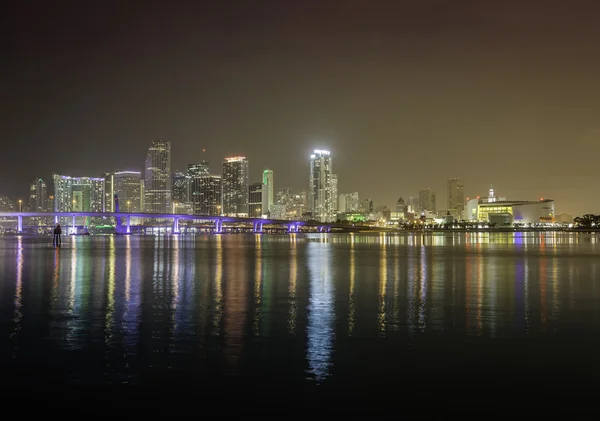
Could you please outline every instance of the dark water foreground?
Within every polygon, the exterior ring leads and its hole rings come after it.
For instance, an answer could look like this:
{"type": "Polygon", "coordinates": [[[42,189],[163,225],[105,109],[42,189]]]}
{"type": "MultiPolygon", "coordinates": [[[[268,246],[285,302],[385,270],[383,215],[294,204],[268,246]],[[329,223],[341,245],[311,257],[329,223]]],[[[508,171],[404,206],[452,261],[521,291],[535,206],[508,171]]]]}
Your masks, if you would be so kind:
{"type": "Polygon", "coordinates": [[[197,417],[214,408],[248,413],[278,411],[285,417],[304,411],[325,415],[368,408],[370,414],[384,410],[401,412],[407,408],[486,411],[496,412],[524,406],[551,411],[574,411],[595,402],[600,370],[600,236],[596,234],[554,233],[459,233],[415,235],[337,235],[152,237],[66,237],[62,249],[54,249],[47,238],[0,238],[0,357],[3,398],[25,399],[45,405],[116,415],[128,412],[153,415],[192,411],[197,417]]]}

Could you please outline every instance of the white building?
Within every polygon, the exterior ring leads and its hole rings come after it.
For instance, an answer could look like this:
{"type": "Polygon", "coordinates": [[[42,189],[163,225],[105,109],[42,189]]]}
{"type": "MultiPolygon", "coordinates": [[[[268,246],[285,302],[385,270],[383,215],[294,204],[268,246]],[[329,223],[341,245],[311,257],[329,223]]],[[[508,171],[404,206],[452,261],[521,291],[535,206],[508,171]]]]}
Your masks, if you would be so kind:
{"type": "Polygon", "coordinates": [[[313,219],[322,222],[332,222],[336,220],[335,203],[337,196],[334,196],[332,176],[332,160],[330,151],[324,150],[315,150],[310,158],[309,195],[309,206],[313,219]]]}

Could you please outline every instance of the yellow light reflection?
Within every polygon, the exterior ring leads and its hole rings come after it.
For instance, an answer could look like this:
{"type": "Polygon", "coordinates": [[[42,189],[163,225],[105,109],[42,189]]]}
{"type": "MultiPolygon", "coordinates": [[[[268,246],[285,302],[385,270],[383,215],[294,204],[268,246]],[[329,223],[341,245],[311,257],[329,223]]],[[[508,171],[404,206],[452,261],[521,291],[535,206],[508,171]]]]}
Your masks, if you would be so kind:
{"type": "Polygon", "coordinates": [[[354,233],[350,233],[350,262],[349,275],[350,279],[349,302],[348,327],[348,334],[350,337],[353,333],[355,325],[355,303],[354,299],[355,295],[355,240],[354,233]]]}
{"type": "Polygon", "coordinates": [[[289,301],[288,324],[288,330],[291,335],[295,335],[297,311],[296,297],[297,281],[297,243],[296,245],[297,238],[295,233],[290,234],[290,263],[289,282],[288,289],[289,301]]]}
{"type": "Polygon", "coordinates": [[[125,263],[125,298],[127,304],[130,300],[131,276],[131,241],[130,236],[126,236],[126,240],[125,242],[126,246],[125,263]]]}
{"type": "Polygon", "coordinates": [[[214,298],[215,306],[213,320],[213,335],[219,335],[223,309],[223,292],[222,287],[223,265],[222,235],[215,235],[216,249],[216,270],[214,284],[214,298]]]}
{"type": "MultiPolygon", "coordinates": [[[[10,337],[12,337],[18,334],[22,330],[21,321],[23,317],[22,310],[22,294],[23,272],[23,253],[22,238],[20,235],[17,240],[16,261],[16,282],[14,303],[15,307],[13,320],[15,324],[14,330],[10,337]]],[[[14,353],[18,350],[18,346],[15,346],[14,353]]]]}
{"type": "Polygon", "coordinates": [[[255,234],[255,262],[254,297],[254,306],[253,329],[253,334],[256,336],[260,336],[260,324],[262,316],[260,305],[261,305],[262,289],[262,280],[263,276],[262,271],[262,236],[259,234],[255,234]]]}
{"type": "Polygon", "coordinates": [[[384,336],[386,327],[385,313],[386,309],[386,295],[387,273],[387,256],[386,237],[385,233],[381,233],[380,238],[380,256],[379,279],[379,298],[378,321],[378,326],[380,335],[384,336]]]}
{"type": "Polygon", "coordinates": [[[105,344],[110,345],[111,341],[110,336],[114,321],[115,301],[114,293],[115,295],[116,261],[116,253],[115,240],[114,236],[111,236],[109,242],[108,259],[107,306],[105,324],[105,344]]]}

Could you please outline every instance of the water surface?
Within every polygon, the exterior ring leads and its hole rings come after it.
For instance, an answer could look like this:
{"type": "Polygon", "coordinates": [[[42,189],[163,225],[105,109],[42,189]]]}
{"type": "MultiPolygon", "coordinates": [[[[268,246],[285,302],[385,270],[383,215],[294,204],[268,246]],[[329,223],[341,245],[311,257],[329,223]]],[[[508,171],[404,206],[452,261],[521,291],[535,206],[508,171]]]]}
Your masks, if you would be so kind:
{"type": "Polygon", "coordinates": [[[506,388],[583,388],[599,374],[600,268],[599,235],[576,233],[439,233],[435,234],[295,235],[244,235],[141,237],[133,236],[68,237],[59,250],[47,238],[9,237],[0,238],[0,362],[4,368],[3,385],[32,387],[147,386],[161,388],[246,385],[272,387],[282,392],[296,390],[335,393],[345,391],[399,391],[412,387],[460,389],[464,385],[506,388]]]}

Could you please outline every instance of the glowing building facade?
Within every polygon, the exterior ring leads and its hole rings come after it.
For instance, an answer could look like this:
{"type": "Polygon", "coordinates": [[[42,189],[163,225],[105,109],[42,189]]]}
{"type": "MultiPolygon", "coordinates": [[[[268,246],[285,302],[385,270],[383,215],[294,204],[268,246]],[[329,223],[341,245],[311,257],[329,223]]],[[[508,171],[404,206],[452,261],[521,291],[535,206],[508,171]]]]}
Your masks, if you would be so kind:
{"type": "Polygon", "coordinates": [[[118,195],[120,210],[122,212],[141,212],[143,209],[143,185],[141,177],[141,172],[131,171],[121,171],[113,173],[113,178],[114,194],[118,195]]]}
{"type": "Polygon", "coordinates": [[[274,203],[274,177],[273,170],[267,169],[263,171],[262,204],[262,209],[261,211],[263,215],[267,215],[271,208],[274,203]]]}
{"type": "Polygon", "coordinates": [[[53,174],[54,190],[54,210],[58,212],[105,212],[105,178],[77,177],[53,174]]]}
{"type": "Polygon", "coordinates": [[[223,165],[222,186],[223,214],[227,216],[232,216],[243,217],[248,216],[249,210],[249,161],[244,157],[238,156],[225,158],[223,165]]]}
{"type": "Polygon", "coordinates": [[[263,201],[265,194],[265,185],[262,183],[252,183],[249,187],[249,217],[260,218],[263,214],[263,201]]]}
{"type": "Polygon", "coordinates": [[[171,213],[172,193],[171,166],[171,141],[153,141],[148,151],[145,164],[144,185],[144,211],[150,213],[171,213]]]}
{"type": "Polygon", "coordinates": [[[309,192],[309,206],[313,219],[322,222],[333,222],[336,218],[335,203],[337,200],[337,191],[334,197],[332,174],[332,159],[329,151],[325,150],[315,150],[310,157],[309,192]]]}
{"type": "Polygon", "coordinates": [[[464,186],[458,178],[450,178],[447,183],[447,210],[450,210],[452,214],[455,214],[458,219],[462,219],[464,215],[465,204],[464,195],[464,186]]]}
{"type": "Polygon", "coordinates": [[[201,175],[201,176],[195,177],[191,180],[191,195],[193,211],[194,215],[222,215],[222,180],[220,175],[201,175]]]}
{"type": "Polygon", "coordinates": [[[30,184],[29,201],[29,207],[30,211],[35,212],[43,212],[47,211],[47,187],[44,181],[40,178],[35,180],[30,184]]]}

